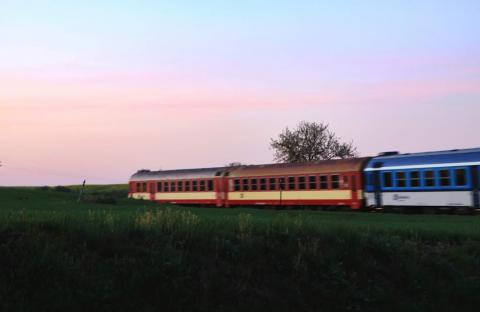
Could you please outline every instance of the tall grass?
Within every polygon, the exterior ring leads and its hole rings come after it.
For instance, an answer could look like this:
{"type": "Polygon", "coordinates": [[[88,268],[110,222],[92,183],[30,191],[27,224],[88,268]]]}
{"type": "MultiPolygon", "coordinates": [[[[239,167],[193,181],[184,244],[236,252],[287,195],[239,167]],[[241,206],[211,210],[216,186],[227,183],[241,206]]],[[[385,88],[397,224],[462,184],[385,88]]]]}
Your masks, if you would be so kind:
{"type": "MultiPolygon", "coordinates": [[[[478,217],[362,214],[358,213],[330,213],[306,211],[271,211],[248,209],[189,208],[159,205],[117,197],[117,204],[84,203],[76,204],[76,193],[49,190],[0,188],[0,311],[126,310],[145,311],[160,310],[227,311],[346,311],[429,311],[476,310],[480,303],[477,295],[480,290],[480,221],[478,217]]],[[[90,193],[103,191],[91,187],[90,193]]]]}

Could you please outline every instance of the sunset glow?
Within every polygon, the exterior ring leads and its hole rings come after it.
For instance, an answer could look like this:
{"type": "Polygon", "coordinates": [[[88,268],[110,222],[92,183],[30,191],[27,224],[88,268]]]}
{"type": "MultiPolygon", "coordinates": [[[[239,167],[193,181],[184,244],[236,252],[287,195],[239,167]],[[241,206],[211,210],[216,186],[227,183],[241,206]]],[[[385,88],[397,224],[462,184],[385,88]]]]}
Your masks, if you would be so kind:
{"type": "Polygon", "coordinates": [[[51,1],[34,1],[23,3],[0,0],[0,132],[0,185],[44,185],[90,183],[125,183],[138,168],[166,169],[219,166],[235,161],[251,164],[272,162],[273,156],[268,142],[286,126],[293,127],[301,120],[325,122],[345,140],[354,142],[362,156],[374,155],[385,150],[409,152],[475,147],[480,147],[480,1],[422,1],[418,4],[399,1],[358,1],[343,5],[316,1],[201,1],[51,1]]]}

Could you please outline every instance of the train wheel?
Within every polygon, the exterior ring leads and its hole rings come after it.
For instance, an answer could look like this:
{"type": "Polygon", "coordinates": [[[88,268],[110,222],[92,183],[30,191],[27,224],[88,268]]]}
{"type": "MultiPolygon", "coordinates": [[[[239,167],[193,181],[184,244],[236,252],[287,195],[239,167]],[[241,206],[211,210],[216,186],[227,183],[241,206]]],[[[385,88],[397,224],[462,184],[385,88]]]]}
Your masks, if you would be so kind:
{"type": "Polygon", "coordinates": [[[455,214],[456,210],[455,208],[449,207],[442,207],[437,209],[443,213],[446,214],[455,214]]]}
{"type": "Polygon", "coordinates": [[[392,210],[393,212],[398,213],[404,213],[406,212],[404,207],[393,207],[392,210]]]}
{"type": "Polygon", "coordinates": [[[389,206],[387,207],[376,208],[379,209],[383,209],[383,212],[386,213],[390,213],[394,212],[392,207],[389,206]]]}
{"type": "Polygon", "coordinates": [[[470,207],[458,207],[455,209],[455,213],[459,215],[472,215],[473,213],[473,209],[470,207]]]}
{"type": "Polygon", "coordinates": [[[423,207],[423,213],[428,214],[435,214],[437,213],[437,209],[434,207],[423,207]]]}

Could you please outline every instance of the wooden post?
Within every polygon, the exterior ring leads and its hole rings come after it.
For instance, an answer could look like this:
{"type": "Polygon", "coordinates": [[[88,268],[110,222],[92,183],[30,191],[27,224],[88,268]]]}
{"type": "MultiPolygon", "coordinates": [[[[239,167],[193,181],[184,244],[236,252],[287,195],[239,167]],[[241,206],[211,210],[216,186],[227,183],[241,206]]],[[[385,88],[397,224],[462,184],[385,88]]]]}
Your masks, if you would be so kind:
{"type": "Polygon", "coordinates": [[[86,180],[84,180],[82,186],[80,190],[79,195],[77,202],[78,203],[80,203],[83,195],[86,182],[86,180]]]}

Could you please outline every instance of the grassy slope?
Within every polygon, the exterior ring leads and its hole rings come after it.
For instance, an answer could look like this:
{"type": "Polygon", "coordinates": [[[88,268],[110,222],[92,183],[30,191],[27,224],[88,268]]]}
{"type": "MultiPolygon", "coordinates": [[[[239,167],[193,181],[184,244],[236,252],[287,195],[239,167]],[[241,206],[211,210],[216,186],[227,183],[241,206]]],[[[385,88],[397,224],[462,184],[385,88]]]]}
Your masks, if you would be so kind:
{"type": "MultiPolygon", "coordinates": [[[[15,310],[67,310],[103,309],[110,310],[170,308],[192,310],[327,310],[442,310],[469,309],[480,304],[477,294],[480,290],[480,217],[319,212],[309,211],[280,211],[249,209],[182,208],[121,199],[117,205],[86,203],[76,204],[76,192],[69,193],[28,188],[0,188],[0,308],[15,310]]],[[[126,186],[89,186],[86,195],[105,194],[125,196],[126,186]]]]}
{"type": "Polygon", "coordinates": [[[75,219],[81,224],[90,213],[110,213],[122,224],[131,223],[137,215],[147,211],[168,208],[177,211],[188,211],[200,217],[206,222],[230,222],[237,223],[239,215],[250,215],[249,221],[255,225],[264,226],[276,221],[281,221],[285,218],[293,223],[298,222],[314,231],[319,228],[349,228],[353,230],[368,231],[384,231],[403,235],[442,238],[480,239],[480,218],[470,216],[434,215],[411,215],[372,213],[344,212],[331,212],[300,210],[281,211],[265,209],[245,208],[224,209],[212,208],[192,208],[167,205],[161,206],[147,202],[130,200],[126,199],[127,185],[106,185],[102,186],[86,186],[86,196],[98,194],[111,194],[120,201],[115,205],[109,205],[90,203],[76,204],[79,186],[69,187],[75,191],[70,193],[56,192],[52,189],[45,191],[38,188],[0,188],[0,215],[1,221],[19,216],[23,218],[30,218],[30,221],[35,222],[41,219],[46,221],[52,220],[60,215],[75,219]]]}

